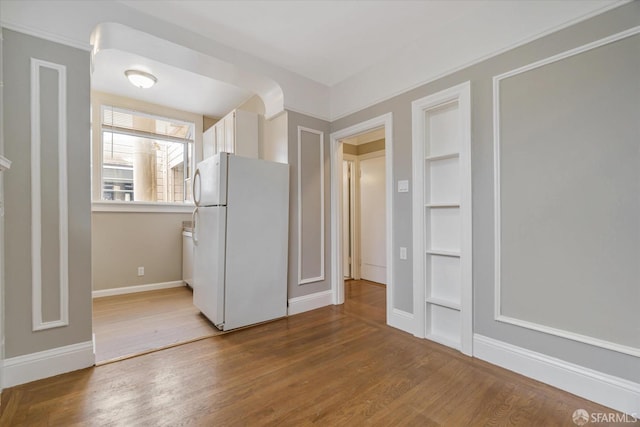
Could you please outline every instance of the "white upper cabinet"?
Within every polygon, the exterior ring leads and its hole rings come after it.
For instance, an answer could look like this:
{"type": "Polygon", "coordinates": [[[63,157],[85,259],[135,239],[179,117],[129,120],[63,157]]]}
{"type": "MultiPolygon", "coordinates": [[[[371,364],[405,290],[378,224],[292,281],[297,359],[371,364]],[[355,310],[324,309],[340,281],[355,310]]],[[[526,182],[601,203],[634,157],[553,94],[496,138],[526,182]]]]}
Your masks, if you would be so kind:
{"type": "Polygon", "coordinates": [[[252,112],[241,110],[234,110],[221,119],[213,126],[203,133],[203,159],[220,152],[227,152],[236,154],[245,157],[258,158],[258,141],[259,137],[258,126],[258,114],[252,112]]]}

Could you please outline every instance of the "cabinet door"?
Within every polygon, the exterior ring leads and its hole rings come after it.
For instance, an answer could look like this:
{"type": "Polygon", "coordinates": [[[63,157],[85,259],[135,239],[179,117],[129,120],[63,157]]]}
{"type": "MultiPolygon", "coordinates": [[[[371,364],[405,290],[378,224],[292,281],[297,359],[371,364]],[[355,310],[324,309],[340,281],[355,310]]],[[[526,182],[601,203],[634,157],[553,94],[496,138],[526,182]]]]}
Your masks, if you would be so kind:
{"type": "Polygon", "coordinates": [[[258,158],[259,154],[258,141],[259,136],[258,123],[259,121],[257,113],[241,110],[236,110],[235,113],[234,143],[235,153],[241,156],[253,158],[258,158]]]}
{"type": "Polygon", "coordinates": [[[235,112],[232,112],[223,119],[224,127],[224,139],[225,143],[221,150],[231,153],[236,153],[235,140],[235,112]]]}
{"type": "Polygon", "coordinates": [[[182,278],[184,282],[193,287],[193,264],[194,246],[192,238],[192,233],[188,232],[183,232],[183,249],[182,272],[182,278]]]}
{"type": "Polygon", "coordinates": [[[225,143],[224,145],[225,137],[225,124],[224,120],[220,120],[215,126],[215,154],[225,150],[225,143]]]}
{"type": "Polygon", "coordinates": [[[203,160],[215,154],[215,131],[214,127],[207,129],[203,134],[203,160]]]}

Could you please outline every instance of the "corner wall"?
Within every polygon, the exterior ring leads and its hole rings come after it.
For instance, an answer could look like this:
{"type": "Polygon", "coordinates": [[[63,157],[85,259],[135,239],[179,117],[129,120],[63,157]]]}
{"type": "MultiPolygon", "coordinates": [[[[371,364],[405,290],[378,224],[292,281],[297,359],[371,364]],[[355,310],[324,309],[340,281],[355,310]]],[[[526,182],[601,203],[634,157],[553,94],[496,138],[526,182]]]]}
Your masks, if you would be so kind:
{"type": "Polygon", "coordinates": [[[329,139],[330,127],[328,122],[291,111],[287,111],[288,129],[288,154],[290,167],[289,276],[288,299],[297,298],[331,290],[330,275],[331,270],[330,207],[330,158],[329,139]],[[299,212],[300,208],[309,215],[313,214],[313,227],[299,226],[299,212]],[[303,139],[299,141],[298,132],[299,126],[315,132],[305,132],[303,139]],[[320,169],[324,171],[324,191],[320,192],[320,169]],[[300,284],[299,276],[301,267],[303,278],[314,279],[306,283],[300,284]],[[324,223],[324,236],[319,235],[317,227],[324,223]],[[324,253],[320,252],[320,240],[324,240],[324,253]],[[309,168],[301,167],[299,160],[309,164],[309,168]],[[319,214],[322,200],[324,203],[324,209],[321,216],[319,214]],[[299,146],[303,147],[304,153],[299,154],[299,146]],[[316,279],[320,273],[324,273],[322,279],[316,279]],[[303,185],[298,198],[300,183],[303,185]],[[320,149],[320,139],[324,141],[320,149]]]}
{"type": "MultiPolygon", "coordinates": [[[[99,210],[95,209],[92,214],[92,256],[93,290],[98,291],[142,285],[150,285],[181,281],[182,237],[182,221],[191,221],[190,206],[181,207],[183,213],[154,211],[152,206],[149,211],[132,212],[110,211],[108,204],[101,204],[99,210]],[[141,266],[145,268],[145,276],[138,276],[136,269],[141,266]]],[[[195,123],[194,146],[197,163],[202,157],[203,116],[141,101],[92,90],[91,97],[93,117],[92,123],[93,165],[101,165],[101,142],[100,117],[101,105],[110,105],[195,123]]],[[[100,181],[101,183],[100,167],[93,167],[93,201],[100,201],[101,194],[100,181]]]]}
{"type": "MultiPolygon", "coordinates": [[[[635,356],[515,325],[495,320],[494,193],[493,77],[634,27],[640,22],[640,2],[632,2],[598,16],[429,83],[331,123],[331,132],[337,131],[389,112],[393,113],[394,165],[394,181],[411,179],[411,143],[412,139],[411,102],[415,100],[467,81],[471,81],[472,119],[473,235],[474,330],[476,334],[629,381],[640,383],[640,359],[635,356]]],[[[400,246],[412,248],[412,203],[410,193],[402,194],[395,192],[393,197],[394,237],[393,255],[398,255],[400,246]]],[[[393,279],[397,309],[413,312],[412,262],[419,254],[410,255],[407,261],[397,260],[393,279]]],[[[581,310],[581,306],[566,306],[567,316],[576,310],[581,310]]],[[[614,282],[600,284],[613,290],[614,282]]],[[[636,324],[640,324],[639,312],[635,311],[636,324]]],[[[637,47],[626,55],[638,55],[637,47]]],[[[637,127],[637,123],[632,122],[622,126],[637,127]]],[[[557,117],[563,117],[563,111],[557,111],[557,117]]],[[[638,297],[637,293],[628,295],[632,299],[638,297]]],[[[605,143],[615,143],[613,138],[605,143]]],[[[615,80],[606,84],[616,85],[615,80]]],[[[637,93],[630,89],[630,96],[637,93]]]]}
{"type": "MultiPolygon", "coordinates": [[[[69,370],[82,368],[93,364],[91,306],[91,255],[89,107],[89,56],[88,52],[3,29],[4,121],[5,153],[13,162],[11,172],[5,179],[5,260],[6,274],[5,290],[6,376],[13,376],[12,362],[24,361],[20,357],[68,346],[82,346],[77,349],[83,355],[69,370]],[[59,92],[58,85],[64,74],[46,66],[40,68],[39,91],[31,88],[31,57],[63,66],[66,73],[66,88],[59,92]],[[35,286],[41,293],[41,307],[34,307],[32,289],[32,268],[38,259],[32,245],[34,233],[41,238],[42,247],[48,250],[40,252],[40,284],[35,286]],[[68,324],[34,331],[32,314],[41,309],[44,323],[62,320],[64,310],[56,304],[60,297],[68,303],[68,324]],[[41,174],[41,194],[36,199],[41,206],[41,230],[32,223],[32,185],[34,178],[41,174]],[[35,140],[41,151],[39,171],[32,169],[32,125],[41,135],[35,140]],[[35,93],[40,96],[40,122],[32,116],[30,96],[35,93]],[[66,170],[57,156],[62,141],[66,141],[66,170]],[[68,263],[68,294],[63,293],[65,278],[58,274],[65,266],[65,257],[68,263]],[[66,138],[57,138],[60,117],[66,118],[66,138]],[[66,188],[58,186],[59,180],[46,178],[66,176],[66,188]],[[60,111],[58,101],[66,95],[66,109],[60,111]],[[67,202],[57,196],[64,190],[67,194],[67,202]],[[59,215],[61,207],[67,210],[67,216],[59,215]],[[64,233],[63,221],[68,223],[68,232],[64,233]]],[[[48,376],[62,372],[48,372],[48,376]]]]}
{"type": "Polygon", "coordinates": [[[133,286],[182,281],[182,221],[191,221],[191,214],[169,213],[93,212],[92,217],[92,237],[93,245],[92,254],[93,290],[95,291],[133,286]],[[137,269],[141,265],[145,270],[144,276],[137,276],[137,269]]]}

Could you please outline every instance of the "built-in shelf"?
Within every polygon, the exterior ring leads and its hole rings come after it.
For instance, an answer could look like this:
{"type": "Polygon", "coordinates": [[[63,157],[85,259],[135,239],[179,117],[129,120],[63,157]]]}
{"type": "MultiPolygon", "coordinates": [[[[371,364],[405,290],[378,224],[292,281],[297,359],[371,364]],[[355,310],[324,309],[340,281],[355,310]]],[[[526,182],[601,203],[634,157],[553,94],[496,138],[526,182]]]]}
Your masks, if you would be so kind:
{"type": "Polygon", "coordinates": [[[418,333],[433,341],[459,350],[468,355],[472,355],[472,315],[470,303],[472,299],[471,284],[471,252],[470,248],[471,224],[470,127],[470,84],[468,82],[412,102],[412,113],[415,131],[413,140],[414,174],[414,234],[423,238],[414,238],[414,253],[423,255],[414,261],[414,295],[418,296],[414,304],[414,316],[424,319],[424,329],[419,325],[418,333]]]}
{"type": "Polygon", "coordinates": [[[426,206],[424,207],[431,208],[459,208],[461,204],[457,203],[429,203],[424,205],[426,206]]]}
{"type": "Polygon", "coordinates": [[[11,163],[12,162],[5,157],[1,155],[0,156],[0,171],[4,171],[10,169],[11,163]]]}
{"type": "Polygon", "coordinates": [[[439,306],[448,308],[459,311],[461,310],[461,304],[457,303],[440,298],[432,297],[430,297],[426,299],[426,303],[434,304],[439,306]]]}
{"type": "Polygon", "coordinates": [[[448,159],[459,158],[460,154],[459,152],[453,152],[455,153],[440,154],[442,155],[427,156],[424,160],[431,161],[443,160],[448,159]]]}
{"type": "Polygon", "coordinates": [[[460,252],[458,251],[453,251],[441,250],[431,249],[426,251],[427,254],[431,255],[435,255],[453,257],[460,257],[460,252]]]}

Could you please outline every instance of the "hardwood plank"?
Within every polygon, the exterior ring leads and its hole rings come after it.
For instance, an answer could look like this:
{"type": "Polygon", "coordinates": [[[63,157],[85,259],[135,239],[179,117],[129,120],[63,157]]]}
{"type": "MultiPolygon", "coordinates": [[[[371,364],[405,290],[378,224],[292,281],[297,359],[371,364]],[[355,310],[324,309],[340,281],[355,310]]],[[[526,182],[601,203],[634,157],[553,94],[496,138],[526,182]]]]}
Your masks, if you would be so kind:
{"type": "Polygon", "coordinates": [[[98,364],[142,354],[223,333],[214,327],[199,311],[192,303],[192,291],[185,286],[167,289],[98,298],[93,299],[93,328],[96,340],[96,360],[98,364]]]}
{"type": "Polygon", "coordinates": [[[571,416],[575,409],[582,408],[590,412],[607,412],[611,410],[538,382],[386,326],[383,320],[385,287],[362,282],[349,284],[348,299],[344,306],[331,306],[142,356],[10,388],[4,392],[0,426],[305,426],[309,425],[332,426],[466,426],[485,425],[574,426],[571,416]]]}

